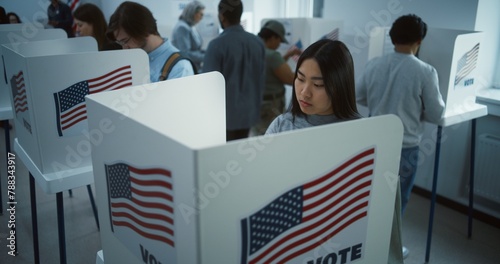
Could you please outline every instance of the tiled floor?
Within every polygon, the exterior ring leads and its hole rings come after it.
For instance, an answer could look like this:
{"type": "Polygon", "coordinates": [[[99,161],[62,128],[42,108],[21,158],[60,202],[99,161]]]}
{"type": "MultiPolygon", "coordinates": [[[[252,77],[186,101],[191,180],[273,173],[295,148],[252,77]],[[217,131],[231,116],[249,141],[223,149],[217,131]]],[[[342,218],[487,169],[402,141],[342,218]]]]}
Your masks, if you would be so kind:
{"type": "MultiPolygon", "coordinates": [[[[500,229],[476,220],[473,223],[472,237],[468,240],[467,235],[468,216],[443,206],[439,205],[436,206],[431,246],[429,263],[436,264],[451,264],[472,263],[491,264],[500,263],[500,229]]],[[[403,219],[403,242],[410,251],[410,256],[405,260],[405,264],[418,264],[425,263],[425,256],[429,215],[430,201],[426,198],[413,193],[403,219]]]]}
{"type": "MultiPolygon", "coordinates": [[[[467,216],[437,204],[430,259],[429,263],[438,264],[458,264],[462,263],[485,264],[495,264],[500,263],[500,229],[475,220],[472,239],[467,239],[467,216]]],[[[7,241],[9,215],[6,210],[7,194],[5,165],[6,155],[5,151],[4,130],[0,128],[0,154],[1,184],[3,213],[0,217],[0,263],[5,264],[15,263],[24,264],[33,263],[32,232],[28,172],[20,160],[16,158],[16,198],[17,202],[15,216],[17,231],[17,245],[20,253],[16,258],[8,255],[7,241]]],[[[89,200],[86,188],[82,187],[73,190],[73,197],[69,197],[68,191],[64,193],[64,205],[66,230],[67,258],[69,264],[86,264],[95,263],[96,252],[101,249],[100,239],[89,200]]],[[[425,263],[425,250],[429,209],[429,200],[414,193],[410,200],[403,222],[403,242],[410,250],[410,254],[404,263],[409,264],[416,264],[425,263]]],[[[56,205],[55,195],[47,195],[37,187],[37,198],[40,250],[40,257],[41,263],[59,263],[56,205]]]]}

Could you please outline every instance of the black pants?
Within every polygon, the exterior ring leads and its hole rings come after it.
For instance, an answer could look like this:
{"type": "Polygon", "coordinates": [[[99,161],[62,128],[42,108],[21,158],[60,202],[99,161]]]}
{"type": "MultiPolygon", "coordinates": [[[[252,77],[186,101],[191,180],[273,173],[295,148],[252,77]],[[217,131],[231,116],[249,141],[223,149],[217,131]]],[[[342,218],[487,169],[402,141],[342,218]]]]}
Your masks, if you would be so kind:
{"type": "Polygon", "coordinates": [[[239,139],[248,138],[249,134],[249,127],[248,129],[230,130],[226,130],[226,142],[239,139]]]}

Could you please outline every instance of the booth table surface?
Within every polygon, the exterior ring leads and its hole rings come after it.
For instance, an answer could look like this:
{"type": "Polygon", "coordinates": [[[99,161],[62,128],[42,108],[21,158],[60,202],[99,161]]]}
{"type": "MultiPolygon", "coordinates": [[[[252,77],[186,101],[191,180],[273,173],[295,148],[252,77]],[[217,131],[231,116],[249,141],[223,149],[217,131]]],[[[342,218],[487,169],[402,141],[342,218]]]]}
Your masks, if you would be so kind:
{"type": "Polygon", "coordinates": [[[42,189],[46,193],[56,193],[88,185],[94,183],[93,171],[92,166],[87,166],[60,172],[45,174],[42,173],[19,143],[17,137],[14,141],[14,150],[42,189]]]}
{"type": "Polygon", "coordinates": [[[500,116],[500,89],[496,88],[485,88],[478,90],[478,91],[476,95],[476,101],[479,103],[486,105],[488,108],[488,113],[493,115],[500,116]]]}
{"type": "Polygon", "coordinates": [[[488,115],[488,110],[486,106],[482,104],[472,103],[474,104],[467,105],[464,110],[452,111],[445,113],[445,115],[440,121],[437,125],[445,127],[457,124],[463,122],[471,120],[484,116],[488,115]]]}
{"type": "Polygon", "coordinates": [[[0,107],[0,120],[5,120],[12,119],[12,108],[10,107],[0,107]]]}

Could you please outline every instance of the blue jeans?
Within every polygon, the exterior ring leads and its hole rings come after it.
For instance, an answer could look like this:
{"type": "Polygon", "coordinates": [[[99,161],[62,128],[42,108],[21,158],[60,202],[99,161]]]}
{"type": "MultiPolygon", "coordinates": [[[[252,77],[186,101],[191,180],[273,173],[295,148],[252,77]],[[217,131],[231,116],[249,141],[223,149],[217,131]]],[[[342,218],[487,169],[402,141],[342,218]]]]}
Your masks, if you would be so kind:
{"type": "Polygon", "coordinates": [[[401,157],[399,171],[401,191],[401,214],[403,215],[405,211],[414,183],[418,162],[419,146],[408,148],[403,148],[401,152],[401,157]]]}

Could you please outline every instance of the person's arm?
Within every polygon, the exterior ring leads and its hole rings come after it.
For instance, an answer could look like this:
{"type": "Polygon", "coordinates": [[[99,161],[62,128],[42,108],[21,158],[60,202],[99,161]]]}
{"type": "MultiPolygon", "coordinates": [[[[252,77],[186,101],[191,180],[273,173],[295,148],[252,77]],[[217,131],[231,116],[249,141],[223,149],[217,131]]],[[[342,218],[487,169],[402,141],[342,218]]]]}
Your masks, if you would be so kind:
{"type": "Polygon", "coordinates": [[[301,50],[294,46],[294,47],[288,50],[287,51],[284,55],[283,58],[286,62],[289,58],[290,58],[295,55],[300,55],[302,54],[302,50],[301,50]]]}
{"type": "Polygon", "coordinates": [[[422,91],[423,115],[424,120],[434,123],[438,123],[441,119],[444,113],[445,108],[445,104],[439,89],[439,84],[437,72],[433,67],[426,81],[425,85],[422,91]]]}
{"type": "Polygon", "coordinates": [[[273,72],[276,77],[284,84],[292,85],[294,81],[295,75],[295,73],[294,73],[286,62],[284,62],[279,66],[276,68],[275,68],[273,72]]]}

